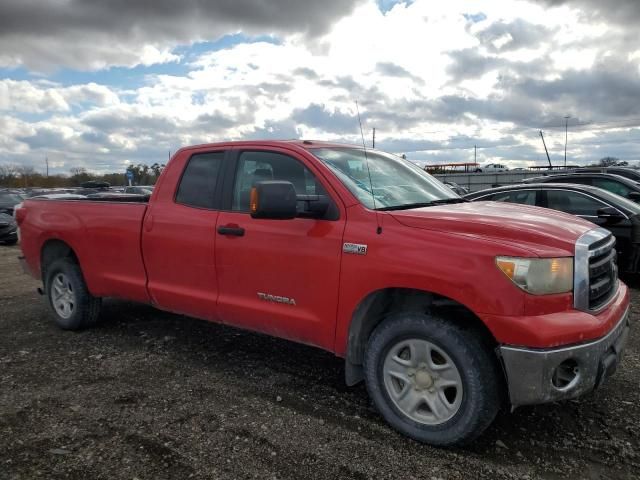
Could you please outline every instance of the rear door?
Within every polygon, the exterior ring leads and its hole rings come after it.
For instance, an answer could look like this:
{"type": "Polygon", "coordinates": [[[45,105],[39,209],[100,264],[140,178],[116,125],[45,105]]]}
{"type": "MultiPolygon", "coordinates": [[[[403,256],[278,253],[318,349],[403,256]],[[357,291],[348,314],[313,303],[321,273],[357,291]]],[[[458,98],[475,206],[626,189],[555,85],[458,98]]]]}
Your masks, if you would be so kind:
{"type": "Polygon", "coordinates": [[[345,213],[340,200],[311,162],[300,154],[289,150],[272,147],[268,149],[237,150],[233,162],[232,172],[225,188],[225,210],[218,216],[216,246],[216,268],[218,273],[219,293],[218,310],[225,323],[331,349],[333,345],[339,286],[339,276],[345,213]],[[271,179],[292,181],[298,195],[327,195],[333,204],[325,218],[297,218],[288,220],[254,219],[249,215],[249,199],[251,187],[257,182],[271,179]]]}
{"type": "Polygon", "coordinates": [[[170,163],[171,169],[163,179],[163,184],[158,187],[143,225],[142,239],[144,260],[148,276],[148,289],[154,303],[160,308],[211,320],[218,320],[216,305],[218,293],[215,260],[216,224],[219,213],[220,189],[223,182],[224,161],[228,153],[223,149],[183,152],[170,163]],[[177,185],[174,189],[163,185],[177,185]]]}

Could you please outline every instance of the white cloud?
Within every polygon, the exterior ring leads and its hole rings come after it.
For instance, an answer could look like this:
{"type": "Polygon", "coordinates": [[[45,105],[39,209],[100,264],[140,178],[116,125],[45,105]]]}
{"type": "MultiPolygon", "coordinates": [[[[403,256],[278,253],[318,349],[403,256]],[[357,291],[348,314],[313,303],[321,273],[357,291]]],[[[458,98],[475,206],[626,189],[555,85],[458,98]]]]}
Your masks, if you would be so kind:
{"type": "MultiPolygon", "coordinates": [[[[471,9],[467,0],[425,1],[397,4],[385,14],[370,0],[327,27],[327,32],[311,38],[298,33],[281,36],[278,43],[265,42],[245,43],[192,57],[179,57],[169,48],[146,43],[132,58],[143,64],[191,61],[186,74],[147,76],[144,86],[123,91],[96,83],[62,86],[44,80],[24,81],[0,79],[0,110],[10,115],[11,127],[0,131],[0,161],[30,161],[28,157],[50,152],[63,170],[77,163],[96,169],[121,168],[124,161],[165,161],[167,152],[185,144],[262,136],[309,136],[360,142],[354,103],[358,99],[367,139],[373,126],[377,128],[379,143],[416,157],[441,161],[472,158],[474,144],[484,159],[519,162],[545,161],[537,128],[548,130],[548,143],[553,155],[564,147],[564,136],[555,128],[569,112],[579,121],[607,126],[614,119],[640,123],[628,109],[640,96],[637,45],[624,49],[624,27],[617,26],[605,36],[601,19],[591,22],[573,5],[550,9],[540,3],[511,0],[489,0],[471,9]],[[486,17],[474,23],[463,16],[480,8],[486,17]],[[27,121],[23,114],[38,114],[46,117],[27,121]],[[636,71],[623,71],[630,64],[636,71]]],[[[581,161],[592,161],[594,148],[579,144],[603,137],[602,133],[571,131],[569,153],[581,161]]],[[[101,42],[92,69],[110,64],[109,55],[122,55],[123,44],[116,42],[111,48],[101,42]]],[[[640,156],[640,148],[625,147],[624,154],[640,156]]]]}

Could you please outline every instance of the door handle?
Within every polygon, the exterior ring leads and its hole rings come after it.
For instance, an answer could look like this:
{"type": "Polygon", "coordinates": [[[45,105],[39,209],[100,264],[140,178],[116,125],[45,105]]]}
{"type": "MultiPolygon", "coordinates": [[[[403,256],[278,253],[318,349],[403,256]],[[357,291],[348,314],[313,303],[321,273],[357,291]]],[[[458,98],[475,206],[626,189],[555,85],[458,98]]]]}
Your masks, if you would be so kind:
{"type": "Polygon", "coordinates": [[[245,229],[241,227],[231,226],[219,226],[217,229],[218,233],[222,235],[239,236],[244,236],[245,230],[245,229]]]}

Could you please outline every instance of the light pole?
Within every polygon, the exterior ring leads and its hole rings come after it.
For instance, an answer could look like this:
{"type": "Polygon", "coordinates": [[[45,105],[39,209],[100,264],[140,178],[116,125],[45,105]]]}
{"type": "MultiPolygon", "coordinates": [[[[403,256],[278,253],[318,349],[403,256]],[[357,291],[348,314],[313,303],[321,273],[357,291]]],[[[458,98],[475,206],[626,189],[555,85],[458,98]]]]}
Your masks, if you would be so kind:
{"type": "Polygon", "coordinates": [[[567,162],[567,150],[568,130],[568,119],[572,117],[568,115],[564,117],[565,119],[565,142],[564,161],[564,167],[566,170],[567,162]]]}

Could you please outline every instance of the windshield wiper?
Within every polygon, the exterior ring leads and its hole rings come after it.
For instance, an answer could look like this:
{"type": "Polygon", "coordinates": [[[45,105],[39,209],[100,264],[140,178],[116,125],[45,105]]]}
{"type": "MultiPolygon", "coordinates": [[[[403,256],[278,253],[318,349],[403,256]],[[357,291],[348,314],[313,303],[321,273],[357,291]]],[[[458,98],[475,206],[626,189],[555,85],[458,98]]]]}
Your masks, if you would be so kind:
{"type": "Polygon", "coordinates": [[[462,198],[449,198],[447,199],[441,199],[432,201],[431,204],[439,205],[442,204],[447,204],[464,203],[469,202],[469,200],[462,198]]]}
{"type": "Polygon", "coordinates": [[[449,204],[460,203],[465,203],[470,201],[462,198],[450,198],[448,199],[443,199],[435,200],[427,202],[418,202],[414,203],[404,204],[393,206],[389,206],[377,208],[376,210],[383,211],[403,210],[410,209],[426,207],[437,205],[449,204]]]}

